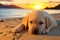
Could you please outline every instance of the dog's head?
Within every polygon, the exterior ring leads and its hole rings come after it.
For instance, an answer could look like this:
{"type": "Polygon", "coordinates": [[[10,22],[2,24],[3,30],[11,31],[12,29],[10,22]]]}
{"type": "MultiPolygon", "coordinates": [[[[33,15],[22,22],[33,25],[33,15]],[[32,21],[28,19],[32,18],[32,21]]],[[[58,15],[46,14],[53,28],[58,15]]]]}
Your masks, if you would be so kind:
{"type": "MultiPolygon", "coordinates": [[[[39,13],[38,14],[35,10],[35,12],[32,12],[28,14],[24,19],[23,17],[22,24],[20,27],[23,29],[23,28],[27,29],[30,34],[41,34],[44,30],[45,29],[49,28],[47,27],[51,25],[49,24],[50,22],[51,21],[47,18],[43,16],[41,12],[39,13]],[[25,26],[22,26],[23,25],[25,26]]],[[[21,31],[21,30],[20,29],[20,31],[21,31]]]]}
{"type": "Polygon", "coordinates": [[[28,22],[29,33],[35,34],[40,33],[42,32],[46,25],[45,22],[46,24],[45,19],[45,17],[44,16],[39,14],[35,12],[36,13],[32,12],[34,13],[32,16],[32,13],[29,17],[28,22]]]}

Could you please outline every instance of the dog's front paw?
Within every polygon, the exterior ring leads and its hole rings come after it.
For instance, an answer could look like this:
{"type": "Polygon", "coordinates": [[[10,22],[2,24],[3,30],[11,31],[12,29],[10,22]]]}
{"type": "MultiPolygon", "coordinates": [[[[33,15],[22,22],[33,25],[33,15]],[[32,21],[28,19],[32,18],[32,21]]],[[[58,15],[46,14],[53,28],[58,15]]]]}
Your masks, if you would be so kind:
{"type": "Polygon", "coordinates": [[[47,29],[43,30],[41,34],[48,34],[49,30],[45,30],[47,29]]]}

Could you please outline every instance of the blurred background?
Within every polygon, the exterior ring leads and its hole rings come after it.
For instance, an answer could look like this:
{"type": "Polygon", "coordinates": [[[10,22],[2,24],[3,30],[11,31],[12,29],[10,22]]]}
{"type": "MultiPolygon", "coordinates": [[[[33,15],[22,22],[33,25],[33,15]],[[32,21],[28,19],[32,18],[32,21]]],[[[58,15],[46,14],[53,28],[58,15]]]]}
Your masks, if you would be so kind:
{"type": "Polygon", "coordinates": [[[60,14],[60,0],[0,0],[0,19],[3,18],[9,18],[20,17],[24,17],[27,13],[32,11],[33,10],[43,10],[49,13],[50,14],[60,14]]]}

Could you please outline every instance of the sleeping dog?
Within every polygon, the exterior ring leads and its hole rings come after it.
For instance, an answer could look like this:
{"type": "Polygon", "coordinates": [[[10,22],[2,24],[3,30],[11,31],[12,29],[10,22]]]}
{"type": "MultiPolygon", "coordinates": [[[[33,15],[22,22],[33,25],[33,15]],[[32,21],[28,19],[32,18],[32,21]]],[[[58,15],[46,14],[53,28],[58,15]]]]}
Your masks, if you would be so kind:
{"type": "Polygon", "coordinates": [[[50,29],[57,26],[57,22],[55,20],[51,15],[44,11],[40,10],[38,11],[33,11],[27,14],[22,20],[21,24],[17,27],[15,28],[15,32],[22,32],[24,30],[29,30],[27,31],[31,34],[46,34],[50,32],[48,31],[52,30],[50,29]]]}

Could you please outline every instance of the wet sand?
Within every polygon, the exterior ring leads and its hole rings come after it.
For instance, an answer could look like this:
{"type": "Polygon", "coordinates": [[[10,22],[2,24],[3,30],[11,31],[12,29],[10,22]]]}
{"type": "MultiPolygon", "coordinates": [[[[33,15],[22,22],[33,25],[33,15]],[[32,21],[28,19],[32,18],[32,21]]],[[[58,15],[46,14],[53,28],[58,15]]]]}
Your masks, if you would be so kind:
{"type": "Polygon", "coordinates": [[[13,29],[14,31],[14,28],[18,26],[21,22],[22,18],[14,18],[2,19],[0,21],[0,40],[60,40],[60,15],[53,15],[55,18],[58,24],[58,26],[54,28],[52,28],[50,32],[48,33],[50,34],[42,35],[32,35],[26,32],[27,33],[19,33],[15,35],[12,31],[13,29]]]}

